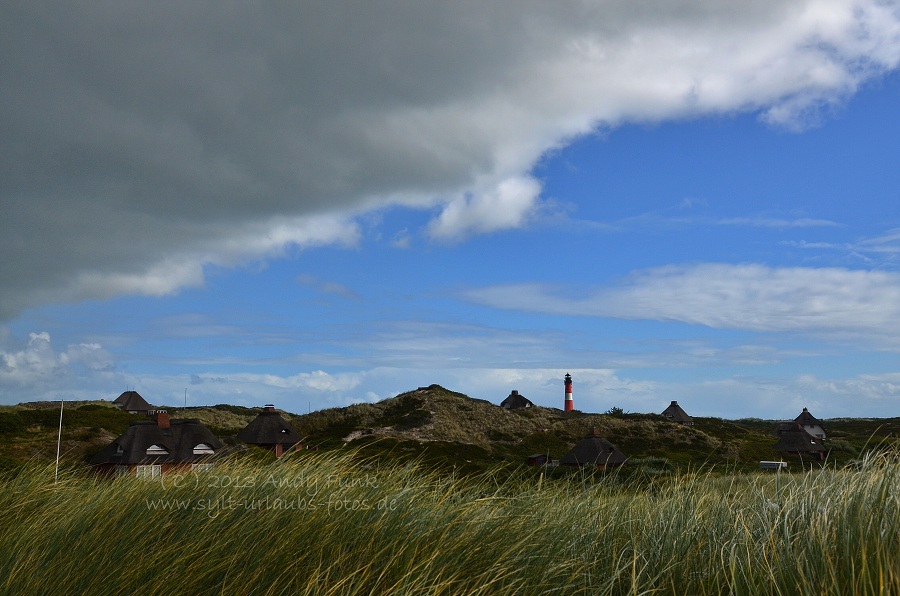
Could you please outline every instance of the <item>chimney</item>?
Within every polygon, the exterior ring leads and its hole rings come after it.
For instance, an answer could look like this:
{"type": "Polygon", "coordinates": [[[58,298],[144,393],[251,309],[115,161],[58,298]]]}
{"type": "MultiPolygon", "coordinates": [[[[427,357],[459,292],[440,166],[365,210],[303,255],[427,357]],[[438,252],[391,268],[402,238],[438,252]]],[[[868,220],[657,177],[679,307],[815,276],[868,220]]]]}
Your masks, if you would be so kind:
{"type": "Polygon", "coordinates": [[[671,400],[671,404],[672,406],[676,406],[678,405],[677,401],[673,400],[672,402],[671,400]]]}
{"type": "Polygon", "coordinates": [[[274,404],[266,404],[264,407],[263,412],[270,413],[274,413],[275,409],[274,404]]]}
{"type": "Polygon", "coordinates": [[[514,395],[518,395],[518,391],[516,390],[512,390],[511,394],[514,395]]]}
{"type": "Polygon", "coordinates": [[[157,425],[161,429],[166,429],[170,428],[170,419],[167,411],[163,410],[158,410],[156,416],[157,425]]]}

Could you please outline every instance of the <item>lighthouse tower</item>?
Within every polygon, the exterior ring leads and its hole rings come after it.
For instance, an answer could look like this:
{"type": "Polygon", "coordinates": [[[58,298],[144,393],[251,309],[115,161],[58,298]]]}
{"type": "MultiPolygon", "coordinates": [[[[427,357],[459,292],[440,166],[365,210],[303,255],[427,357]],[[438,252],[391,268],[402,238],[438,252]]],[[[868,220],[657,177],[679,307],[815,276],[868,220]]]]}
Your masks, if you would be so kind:
{"type": "Polygon", "coordinates": [[[569,412],[574,410],[574,405],[572,391],[572,379],[569,373],[566,373],[564,382],[565,384],[565,392],[564,411],[569,412]]]}

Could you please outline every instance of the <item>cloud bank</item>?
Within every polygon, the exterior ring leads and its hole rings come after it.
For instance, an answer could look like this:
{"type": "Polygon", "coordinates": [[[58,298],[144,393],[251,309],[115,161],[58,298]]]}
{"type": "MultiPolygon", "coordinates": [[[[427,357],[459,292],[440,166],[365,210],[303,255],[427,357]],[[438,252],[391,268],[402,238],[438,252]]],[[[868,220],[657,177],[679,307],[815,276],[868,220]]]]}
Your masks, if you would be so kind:
{"type": "Polygon", "coordinates": [[[651,1],[543,2],[515,1],[483,3],[212,3],[122,5],[5,3],[0,32],[0,195],[3,216],[0,220],[0,318],[10,319],[25,309],[49,303],[136,293],[162,294],[202,283],[205,264],[231,265],[276,256],[291,247],[354,243],[359,236],[355,216],[390,204],[437,210],[427,232],[437,241],[525,225],[540,207],[540,183],[529,174],[539,157],[579,136],[628,121],[647,121],[754,110],[767,122],[796,129],[811,124],[823,106],[839,105],[867,81],[895,68],[900,60],[900,11],[895,3],[873,0],[651,1]]]}
{"type": "Polygon", "coordinates": [[[760,265],[735,265],[711,263],[685,266],[667,266],[636,272],[617,286],[574,291],[534,284],[509,285],[480,288],[465,292],[464,297],[472,301],[498,308],[565,315],[672,321],[724,329],[738,329],[762,332],[797,331],[843,337],[879,338],[896,346],[897,342],[892,339],[900,330],[900,274],[835,268],[768,267],[760,265]]]}

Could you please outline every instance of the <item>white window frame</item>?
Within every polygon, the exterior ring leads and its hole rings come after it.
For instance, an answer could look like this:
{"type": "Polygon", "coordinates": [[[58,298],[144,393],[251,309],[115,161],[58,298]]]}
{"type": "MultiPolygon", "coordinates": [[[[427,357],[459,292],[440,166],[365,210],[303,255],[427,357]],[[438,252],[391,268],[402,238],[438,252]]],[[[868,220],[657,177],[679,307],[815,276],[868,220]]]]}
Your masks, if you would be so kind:
{"type": "Polygon", "coordinates": [[[146,452],[148,456],[168,455],[169,451],[163,446],[158,445],[154,444],[148,447],[146,452]]]}
{"type": "Polygon", "coordinates": [[[159,478],[162,474],[162,466],[158,464],[154,464],[150,465],[136,465],[136,477],[141,478],[159,478]]]}
{"type": "Polygon", "coordinates": [[[210,445],[203,443],[198,443],[193,449],[193,455],[210,455],[214,454],[214,450],[210,445]]]}

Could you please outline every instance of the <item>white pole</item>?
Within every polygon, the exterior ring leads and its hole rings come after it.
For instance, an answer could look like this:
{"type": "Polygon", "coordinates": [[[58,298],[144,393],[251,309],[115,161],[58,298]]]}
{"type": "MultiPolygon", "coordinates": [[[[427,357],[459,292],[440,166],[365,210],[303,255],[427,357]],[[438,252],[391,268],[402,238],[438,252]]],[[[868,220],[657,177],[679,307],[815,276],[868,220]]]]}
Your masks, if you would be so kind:
{"type": "Polygon", "coordinates": [[[59,427],[58,440],[56,462],[55,479],[55,483],[58,482],[58,472],[60,452],[61,438],[61,433],[63,417],[63,408],[64,400],[61,399],[60,414],[59,427]]]}

